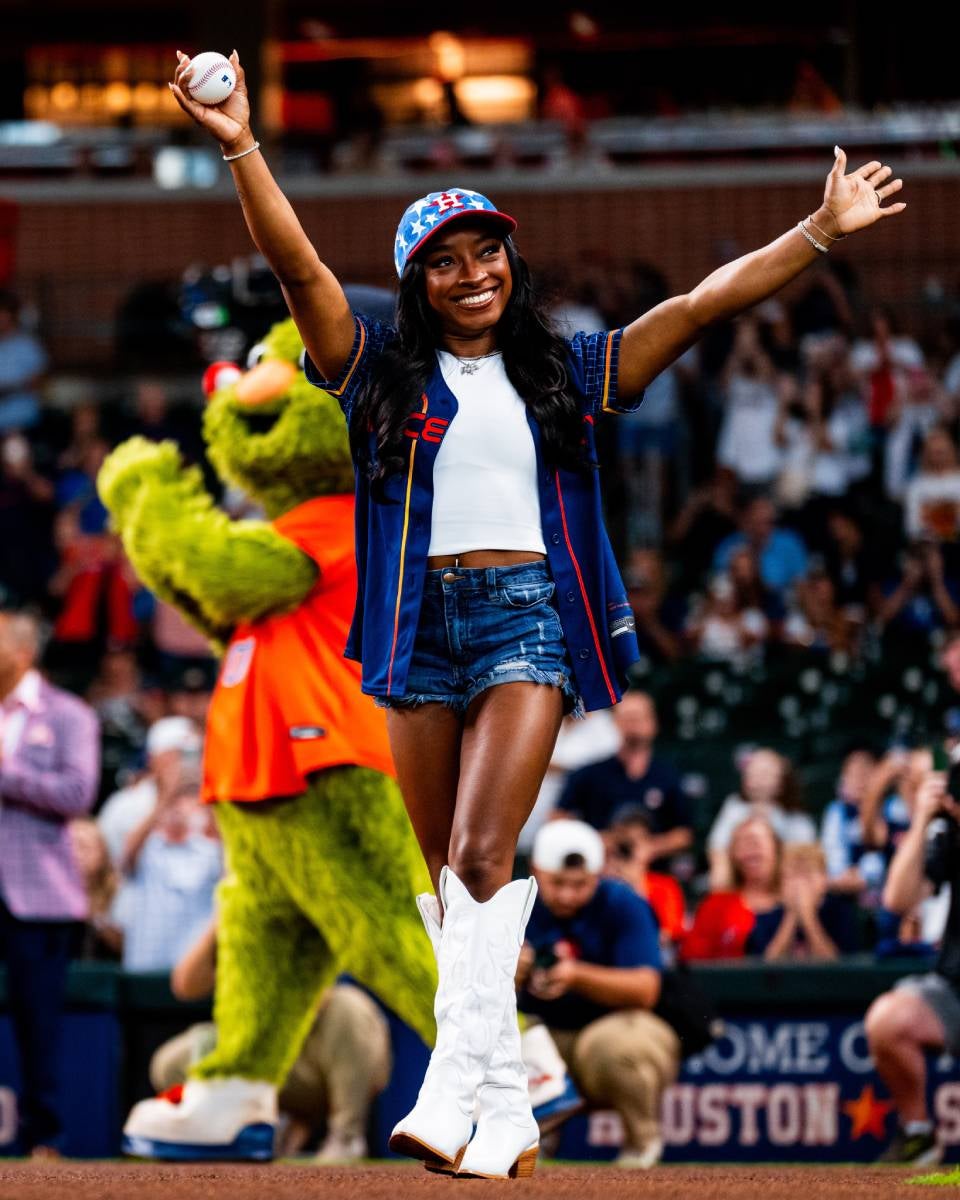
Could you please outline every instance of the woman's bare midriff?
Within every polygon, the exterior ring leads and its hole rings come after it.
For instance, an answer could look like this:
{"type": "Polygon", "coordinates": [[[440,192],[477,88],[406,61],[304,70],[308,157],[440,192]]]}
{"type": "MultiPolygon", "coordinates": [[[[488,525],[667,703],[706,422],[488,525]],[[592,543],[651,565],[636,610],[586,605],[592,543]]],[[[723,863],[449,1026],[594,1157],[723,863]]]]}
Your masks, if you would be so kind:
{"type": "Polygon", "coordinates": [[[484,550],[470,550],[458,555],[438,555],[427,558],[427,569],[432,570],[458,566],[463,568],[478,567],[505,566],[544,560],[545,554],[536,552],[519,550],[484,550]]]}

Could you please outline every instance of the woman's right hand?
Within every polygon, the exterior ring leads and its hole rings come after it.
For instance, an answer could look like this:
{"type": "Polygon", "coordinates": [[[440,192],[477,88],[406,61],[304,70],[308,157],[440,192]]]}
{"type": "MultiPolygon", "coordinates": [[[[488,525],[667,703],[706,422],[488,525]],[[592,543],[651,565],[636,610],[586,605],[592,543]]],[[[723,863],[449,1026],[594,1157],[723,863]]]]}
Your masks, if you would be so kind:
{"type": "Polygon", "coordinates": [[[173,82],[169,86],[177,102],[186,114],[219,141],[224,152],[228,153],[235,148],[241,149],[245,139],[252,144],[253,140],[249,125],[250,109],[244,74],[235,49],[229,58],[237,77],[236,86],[228,98],[219,105],[204,105],[192,99],[186,90],[191,78],[191,60],[181,52],[177,50],[178,64],[173,82]]]}

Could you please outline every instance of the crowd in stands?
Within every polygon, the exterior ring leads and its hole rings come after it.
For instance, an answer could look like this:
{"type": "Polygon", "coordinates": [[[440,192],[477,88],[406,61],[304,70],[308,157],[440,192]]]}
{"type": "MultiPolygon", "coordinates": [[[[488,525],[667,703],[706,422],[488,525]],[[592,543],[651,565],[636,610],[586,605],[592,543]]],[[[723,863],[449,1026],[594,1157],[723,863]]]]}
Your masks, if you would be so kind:
{"type": "MultiPolygon", "coordinates": [[[[828,668],[895,657],[930,677],[935,650],[960,624],[960,296],[922,314],[914,337],[901,330],[892,311],[863,307],[857,281],[843,262],[820,264],[788,299],[776,299],[708,335],[651,386],[641,409],[598,430],[610,522],[624,570],[643,656],[635,684],[645,690],[617,711],[565,724],[540,800],[520,846],[528,854],[537,828],[556,812],[578,816],[604,833],[609,871],[649,896],[676,951],[689,958],[740,955],[831,957],[854,949],[922,953],[935,937],[935,917],[921,912],[897,923],[885,916],[880,901],[886,864],[907,826],[928,740],[905,746],[895,710],[878,719],[869,696],[846,747],[834,741],[816,797],[804,796],[805,749],[762,728],[723,742],[740,773],[739,786],[691,787],[691,762],[711,728],[686,719],[685,699],[668,691],[679,670],[733,672],[755,681],[782,663],[828,668]],[[668,747],[657,749],[658,708],[668,747]]],[[[131,434],[176,440],[187,462],[204,463],[198,395],[171,395],[162,376],[132,378],[126,403],[60,409],[44,403],[44,379],[53,368],[14,295],[2,294],[0,313],[0,602],[35,608],[50,628],[43,669],[94,706],[103,730],[103,768],[95,816],[71,831],[95,913],[83,952],[118,956],[132,969],[168,968],[209,916],[221,861],[213,828],[197,798],[204,714],[217,667],[202,638],[136,580],[96,494],[96,473],[110,448],[131,434]]],[[[595,260],[544,284],[566,298],[554,306],[557,323],[584,329],[615,326],[665,298],[668,284],[654,267],[640,262],[626,271],[595,260]]],[[[231,512],[243,511],[244,498],[226,493],[220,499],[231,512]]],[[[772,718],[792,730],[785,707],[772,718]]]]}

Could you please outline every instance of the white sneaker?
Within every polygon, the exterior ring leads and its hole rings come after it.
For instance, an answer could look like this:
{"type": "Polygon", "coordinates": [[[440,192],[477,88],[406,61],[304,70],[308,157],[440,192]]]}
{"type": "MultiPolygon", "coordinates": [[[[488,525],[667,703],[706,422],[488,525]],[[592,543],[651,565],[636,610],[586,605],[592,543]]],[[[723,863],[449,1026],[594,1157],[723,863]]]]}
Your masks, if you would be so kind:
{"type": "Polygon", "coordinates": [[[624,1149],[613,1163],[618,1168],[649,1170],[660,1162],[663,1151],[663,1140],[655,1137],[640,1149],[624,1149]]]}
{"type": "Polygon", "coordinates": [[[368,1144],[366,1138],[361,1135],[346,1135],[330,1132],[314,1158],[317,1163],[343,1163],[360,1161],[369,1157],[368,1144]]]}
{"type": "Polygon", "coordinates": [[[531,1107],[542,1138],[560,1128],[567,1120],[585,1110],[586,1106],[546,1025],[538,1024],[526,1028],[521,1035],[522,1057],[527,1076],[531,1107]]]}
{"type": "Polygon", "coordinates": [[[436,1000],[437,1040],[417,1102],[412,1111],[396,1125],[390,1139],[390,1149],[425,1161],[428,1166],[459,1168],[473,1131],[473,1109],[501,1034],[508,1005],[514,994],[514,978],[522,937],[536,893],[534,880],[508,883],[486,902],[477,903],[454,873],[446,866],[441,873],[440,888],[445,913],[437,945],[439,982],[436,1000]]]}
{"type": "Polygon", "coordinates": [[[276,1087],[266,1082],[230,1077],[217,1079],[189,1080],[182,1088],[174,1088],[158,1097],[140,1102],[134,1106],[123,1129],[122,1150],[127,1155],[173,1161],[228,1161],[237,1160],[268,1161],[273,1158],[277,1113],[276,1087]]]}

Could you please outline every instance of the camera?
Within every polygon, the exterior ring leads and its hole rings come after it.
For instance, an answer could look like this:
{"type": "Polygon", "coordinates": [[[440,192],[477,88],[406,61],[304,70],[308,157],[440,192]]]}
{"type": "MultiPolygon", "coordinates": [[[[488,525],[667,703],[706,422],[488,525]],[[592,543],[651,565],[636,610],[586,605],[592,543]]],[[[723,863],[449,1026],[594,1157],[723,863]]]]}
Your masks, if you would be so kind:
{"type": "Polygon", "coordinates": [[[553,946],[543,947],[537,950],[534,962],[534,968],[540,970],[550,970],[559,960],[559,956],[557,955],[553,946]]]}

